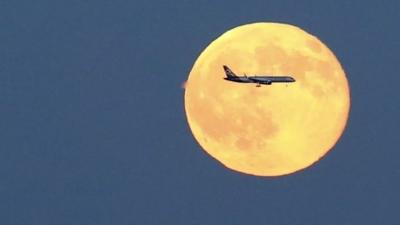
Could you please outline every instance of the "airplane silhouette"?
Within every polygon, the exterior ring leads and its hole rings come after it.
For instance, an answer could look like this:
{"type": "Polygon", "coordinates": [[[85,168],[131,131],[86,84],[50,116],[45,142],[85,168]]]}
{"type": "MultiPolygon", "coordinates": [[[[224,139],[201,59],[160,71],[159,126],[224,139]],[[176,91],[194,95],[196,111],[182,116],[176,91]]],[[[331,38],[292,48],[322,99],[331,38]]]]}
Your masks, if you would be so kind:
{"type": "Polygon", "coordinates": [[[224,79],[229,81],[243,83],[257,83],[256,87],[261,87],[261,85],[270,85],[273,83],[286,83],[295,82],[295,78],[288,76],[269,76],[261,75],[247,76],[246,74],[243,76],[237,76],[228,66],[224,65],[223,66],[226,76],[224,79]]]}

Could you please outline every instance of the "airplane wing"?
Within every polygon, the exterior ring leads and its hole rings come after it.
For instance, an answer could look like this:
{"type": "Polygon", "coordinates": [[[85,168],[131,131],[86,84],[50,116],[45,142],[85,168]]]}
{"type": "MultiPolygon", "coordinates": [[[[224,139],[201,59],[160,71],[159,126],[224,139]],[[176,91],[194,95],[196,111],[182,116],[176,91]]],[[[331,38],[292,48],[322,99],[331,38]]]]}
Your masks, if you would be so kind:
{"type": "Polygon", "coordinates": [[[251,80],[256,83],[272,84],[270,83],[272,83],[272,79],[267,77],[259,77],[256,76],[252,77],[247,77],[251,80]]]}
{"type": "Polygon", "coordinates": [[[267,81],[272,79],[265,77],[253,76],[248,78],[254,81],[267,81]]]}

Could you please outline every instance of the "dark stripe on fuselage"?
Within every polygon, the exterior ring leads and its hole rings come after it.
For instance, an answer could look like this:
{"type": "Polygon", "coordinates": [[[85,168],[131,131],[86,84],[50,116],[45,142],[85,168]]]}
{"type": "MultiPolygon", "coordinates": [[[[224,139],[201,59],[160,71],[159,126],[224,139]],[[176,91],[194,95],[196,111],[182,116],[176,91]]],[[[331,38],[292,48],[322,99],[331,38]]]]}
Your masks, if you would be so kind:
{"type": "Polygon", "coordinates": [[[291,77],[286,76],[266,77],[267,76],[261,77],[255,77],[251,76],[253,77],[227,77],[223,79],[231,81],[235,82],[248,83],[270,83],[277,82],[275,83],[282,82],[295,82],[295,80],[291,77]]]}
{"type": "Polygon", "coordinates": [[[223,79],[231,81],[235,82],[246,83],[254,83],[254,81],[244,77],[230,77],[229,78],[225,78],[223,79]]]}
{"type": "Polygon", "coordinates": [[[287,76],[262,76],[264,77],[258,76],[256,77],[254,76],[250,77],[249,78],[249,79],[255,82],[264,82],[268,81],[273,82],[292,82],[296,81],[291,77],[287,76]]]}

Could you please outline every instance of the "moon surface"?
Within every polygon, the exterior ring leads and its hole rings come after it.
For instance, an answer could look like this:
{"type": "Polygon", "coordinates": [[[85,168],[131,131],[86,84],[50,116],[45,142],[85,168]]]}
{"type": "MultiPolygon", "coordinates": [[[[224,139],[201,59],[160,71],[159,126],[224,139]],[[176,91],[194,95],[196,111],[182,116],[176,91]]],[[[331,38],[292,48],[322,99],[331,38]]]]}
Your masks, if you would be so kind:
{"type": "Polygon", "coordinates": [[[289,174],[308,167],[320,159],[335,145],[345,128],[350,107],[350,93],[346,76],[338,60],[329,48],[316,37],[293,25],[274,23],[255,23],[237,27],[226,32],[211,43],[201,54],[195,62],[186,82],[184,99],[187,119],[191,130],[196,140],[207,153],[230,169],[244,173],[260,176],[277,176],[289,174]],[[297,82],[286,84],[275,83],[257,88],[255,84],[235,83],[224,80],[225,75],[221,65],[227,65],[238,75],[291,75],[297,82]]]}

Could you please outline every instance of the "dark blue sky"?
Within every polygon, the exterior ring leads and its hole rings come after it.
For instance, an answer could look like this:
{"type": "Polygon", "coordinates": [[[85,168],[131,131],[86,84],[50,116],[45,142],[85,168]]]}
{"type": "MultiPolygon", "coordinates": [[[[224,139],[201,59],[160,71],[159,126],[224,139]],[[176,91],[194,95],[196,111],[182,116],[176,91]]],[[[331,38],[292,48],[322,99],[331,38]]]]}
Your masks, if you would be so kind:
{"type": "Polygon", "coordinates": [[[397,224],[400,182],[399,120],[400,46],[399,15],[400,4],[396,1],[268,1],[161,1],[157,2],[125,0],[15,1],[0,1],[0,224],[11,225],[49,224],[64,225],[125,225],[132,224],[177,225],[266,224],[270,225],[317,224],[365,225],[397,224]],[[262,21],[284,22],[296,25],[317,36],[334,51],[344,67],[350,83],[352,98],[350,118],[345,133],[335,148],[321,161],[312,167],[299,173],[275,179],[248,176],[226,169],[202,151],[190,133],[184,113],[182,84],[199,54],[212,40],[230,28],[247,23],[262,21]]]}

